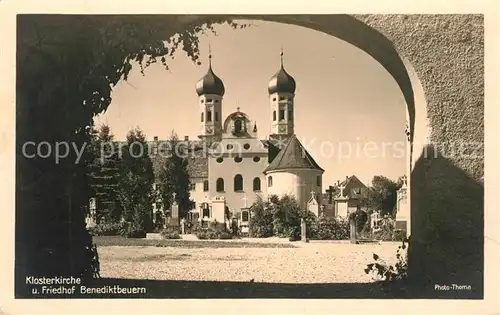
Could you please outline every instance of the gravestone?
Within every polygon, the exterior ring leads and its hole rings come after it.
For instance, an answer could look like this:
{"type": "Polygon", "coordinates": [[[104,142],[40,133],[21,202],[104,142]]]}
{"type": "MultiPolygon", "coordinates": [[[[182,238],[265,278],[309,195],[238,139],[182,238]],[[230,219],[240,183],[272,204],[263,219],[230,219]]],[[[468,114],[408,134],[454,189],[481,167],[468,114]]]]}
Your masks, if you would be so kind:
{"type": "Polygon", "coordinates": [[[186,221],[183,217],[180,222],[181,222],[181,234],[186,234],[185,231],[186,221]]]}
{"type": "Polygon", "coordinates": [[[352,244],[356,244],[357,233],[356,228],[356,221],[354,219],[350,219],[352,220],[349,220],[350,230],[350,241],[352,244]]]}
{"type": "Polygon", "coordinates": [[[179,207],[177,202],[175,199],[176,195],[174,192],[173,197],[173,202],[171,208],[171,213],[170,226],[177,227],[179,226],[179,207]]]}
{"type": "Polygon", "coordinates": [[[302,217],[301,220],[301,239],[303,242],[307,242],[307,228],[306,223],[302,217]]]}

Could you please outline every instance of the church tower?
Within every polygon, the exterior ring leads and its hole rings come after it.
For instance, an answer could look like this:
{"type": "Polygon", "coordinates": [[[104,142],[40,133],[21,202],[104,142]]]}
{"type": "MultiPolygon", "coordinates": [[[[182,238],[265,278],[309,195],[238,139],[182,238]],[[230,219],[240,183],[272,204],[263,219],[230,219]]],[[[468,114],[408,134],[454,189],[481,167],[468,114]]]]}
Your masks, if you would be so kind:
{"type": "Polygon", "coordinates": [[[273,76],[271,78],[269,82],[268,89],[270,104],[270,115],[271,127],[270,138],[288,138],[294,134],[294,100],[296,85],[294,78],[285,71],[283,64],[283,50],[280,54],[281,60],[281,66],[279,71],[273,76]]]}
{"type": "Polygon", "coordinates": [[[196,84],[196,91],[199,97],[199,105],[200,133],[198,137],[207,141],[216,140],[220,140],[222,133],[222,103],[225,90],[224,84],[220,78],[216,76],[212,69],[211,58],[211,54],[209,51],[209,68],[207,72],[196,84]]]}

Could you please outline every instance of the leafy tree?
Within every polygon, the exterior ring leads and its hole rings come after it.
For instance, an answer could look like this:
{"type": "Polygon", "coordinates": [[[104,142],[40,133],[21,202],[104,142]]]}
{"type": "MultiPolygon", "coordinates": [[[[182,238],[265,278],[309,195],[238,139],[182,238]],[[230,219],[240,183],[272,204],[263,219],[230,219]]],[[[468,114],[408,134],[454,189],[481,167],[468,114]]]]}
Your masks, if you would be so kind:
{"type": "Polygon", "coordinates": [[[133,228],[139,231],[151,231],[152,227],[153,209],[154,195],[153,190],[154,176],[152,163],[149,154],[149,149],[144,135],[140,129],[137,128],[130,131],[127,136],[127,141],[126,145],[122,147],[122,152],[121,171],[119,185],[119,197],[123,210],[123,221],[132,223],[133,228]]]}
{"type": "Polygon", "coordinates": [[[175,200],[179,206],[179,217],[186,217],[187,213],[192,207],[193,203],[190,199],[190,177],[188,171],[188,146],[185,146],[183,141],[182,143],[173,131],[168,141],[169,143],[168,147],[171,151],[165,161],[164,167],[161,170],[159,177],[160,192],[164,205],[164,209],[170,209],[173,202],[173,196],[175,192],[175,200]]]}
{"type": "Polygon", "coordinates": [[[92,193],[87,175],[87,165],[91,162],[71,149],[65,158],[56,162],[54,150],[46,156],[27,157],[22,151],[24,142],[70,143],[79,150],[91,140],[92,117],[106,110],[111,102],[111,89],[121,80],[126,79],[134,65],[143,69],[153,63],[160,62],[166,67],[168,59],[180,46],[192,60],[199,63],[198,35],[205,30],[212,28],[213,24],[226,22],[224,17],[208,17],[208,23],[203,25],[196,19],[192,21],[186,16],[168,16],[18,15],[17,20],[16,65],[16,186],[16,276],[16,297],[28,294],[24,281],[26,276],[50,275],[92,277],[96,258],[91,238],[85,227],[84,210],[92,193]],[[185,24],[182,28],[178,27],[180,20],[185,24]]]}
{"type": "Polygon", "coordinates": [[[120,218],[120,208],[118,202],[118,188],[120,156],[119,152],[119,148],[108,125],[103,125],[98,128],[92,128],[91,140],[90,144],[86,148],[92,156],[92,160],[88,165],[88,175],[93,195],[97,201],[97,213],[98,221],[103,219],[107,222],[117,222],[120,218]]]}
{"type": "Polygon", "coordinates": [[[381,215],[394,215],[394,209],[396,204],[398,184],[395,182],[383,176],[374,176],[372,180],[372,184],[369,190],[368,195],[367,202],[370,208],[377,210],[381,210],[381,215]]]}
{"type": "Polygon", "coordinates": [[[273,235],[273,216],[270,210],[270,201],[265,201],[259,198],[251,207],[253,214],[250,220],[250,235],[253,237],[269,237],[273,235]]]}

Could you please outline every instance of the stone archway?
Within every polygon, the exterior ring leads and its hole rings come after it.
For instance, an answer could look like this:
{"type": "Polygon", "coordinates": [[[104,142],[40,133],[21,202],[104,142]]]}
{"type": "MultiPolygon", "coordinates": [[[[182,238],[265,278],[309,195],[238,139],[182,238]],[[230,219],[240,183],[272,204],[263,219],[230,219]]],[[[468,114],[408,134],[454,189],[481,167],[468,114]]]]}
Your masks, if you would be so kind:
{"type": "MultiPolygon", "coordinates": [[[[124,18],[147,28],[168,28],[165,39],[182,29],[195,27],[206,22],[232,19],[265,20],[307,27],[339,38],[367,52],[391,74],[401,89],[408,106],[409,134],[412,149],[408,166],[411,170],[410,180],[412,243],[410,254],[410,276],[432,292],[435,284],[452,283],[473,285],[474,291],[468,295],[482,295],[484,190],[483,185],[484,172],[482,150],[477,158],[449,154],[449,146],[484,142],[484,81],[483,76],[484,28],[482,15],[381,15],[221,16],[167,16],[135,19],[131,17],[124,18]]],[[[54,39],[57,34],[51,33],[70,24],[75,28],[71,37],[62,36],[62,40],[78,42],[81,34],[94,26],[71,24],[76,17],[63,16],[58,18],[44,16],[36,23],[24,20],[24,33],[31,37],[18,39],[18,59],[25,63],[25,67],[18,67],[17,126],[30,126],[16,131],[16,140],[54,140],[67,139],[76,131],[67,129],[43,130],[47,120],[64,119],[68,105],[83,113],[71,122],[80,128],[89,119],[88,112],[82,110],[81,99],[74,99],[71,92],[62,88],[77,86],[83,83],[52,80],[52,70],[66,74],[70,68],[65,54],[54,54],[50,42],[41,48],[34,46],[40,42],[38,29],[44,29],[54,39]],[[32,52],[49,53],[45,63],[58,68],[43,67],[36,79],[21,76],[28,66],[32,52]],[[48,102],[38,96],[40,85],[47,91],[43,96],[56,95],[48,102]],[[35,105],[46,103],[57,104],[49,109],[61,111],[54,113],[35,105]]],[[[71,210],[82,200],[75,200],[73,192],[82,187],[67,185],[72,169],[45,161],[31,162],[21,158],[18,149],[17,166],[21,184],[34,186],[16,190],[16,253],[28,253],[37,246],[30,245],[47,230],[60,223],[67,224],[45,239],[43,246],[59,246],[55,255],[51,248],[41,256],[54,262],[51,273],[58,274],[65,261],[73,263],[83,261],[83,256],[69,257],[60,249],[72,243],[61,236],[64,232],[72,235],[72,227],[81,228],[79,212],[71,210]],[[54,186],[62,189],[57,196],[48,196],[39,188],[54,186]],[[54,224],[50,226],[35,224],[36,219],[48,221],[54,219],[54,224]],[[39,170],[48,174],[32,185],[39,170]],[[60,207],[65,204],[67,209],[62,217],[60,207]],[[38,209],[46,210],[48,215],[40,216],[38,209]]],[[[16,259],[16,273],[23,274],[35,267],[26,256],[21,262],[16,259]]],[[[87,70],[90,65],[79,63],[71,65],[76,70],[87,70]]],[[[71,266],[64,269],[67,274],[74,274],[82,266],[71,266]]],[[[141,49],[143,42],[134,43],[134,49],[141,49]]],[[[108,83],[104,79],[97,88],[102,88],[108,83]]],[[[112,88],[107,85],[102,94],[106,94],[112,88]]]]}

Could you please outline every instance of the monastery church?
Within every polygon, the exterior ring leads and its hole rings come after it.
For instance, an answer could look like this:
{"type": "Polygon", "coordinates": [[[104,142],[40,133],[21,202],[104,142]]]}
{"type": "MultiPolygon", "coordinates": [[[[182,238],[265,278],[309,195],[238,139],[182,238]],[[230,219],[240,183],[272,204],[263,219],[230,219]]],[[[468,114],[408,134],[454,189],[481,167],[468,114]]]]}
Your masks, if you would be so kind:
{"type": "MultiPolygon", "coordinates": [[[[283,53],[281,53],[281,65],[276,74],[272,76],[268,84],[269,106],[269,120],[271,132],[266,139],[259,139],[257,124],[239,108],[225,117],[223,116],[225,87],[222,80],[213,72],[210,54],[208,72],[196,84],[196,92],[198,96],[199,114],[199,139],[194,141],[184,138],[190,147],[209,148],[206,155],[198,154],[189,157],[189,170],[191,178],[191,198],[196,204],[196,208],[190,211],[191,219],[224,222],[224,211],[237,215],[252,205],[260,197],[264,199],[271,195],[281,196],[286,194],[295,197],[304,210],[309,203],[315,204],[317,216],[322,192],[322,176],[324,171],[304,148],[294,133],[294,100],[297,81],[283,67],[283,53]],[[225,200],[225,206],[220,210],[213,202],[225,200]]],[[[153,161],[156,174],[163,163],[153,156],[153,161]]],[[[158,147],[159,141],[157,136],[152,143],[153,148],[158,147]]],[[[248,213],[243,213],[243,221],[248,218],[248,213]]]]}

